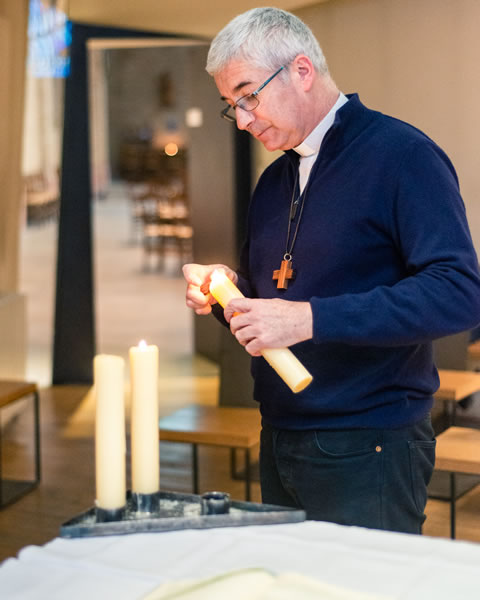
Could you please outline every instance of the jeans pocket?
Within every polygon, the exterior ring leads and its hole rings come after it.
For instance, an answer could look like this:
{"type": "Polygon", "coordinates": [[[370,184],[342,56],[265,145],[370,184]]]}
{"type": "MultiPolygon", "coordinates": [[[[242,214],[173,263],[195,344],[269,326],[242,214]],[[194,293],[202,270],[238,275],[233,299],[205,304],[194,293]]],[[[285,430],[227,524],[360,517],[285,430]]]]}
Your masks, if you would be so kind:
{"type": "Polygon", "coordinates": [[[416,507],[419,512],[423,513],[427,500],[427,487],[430,481],[433,472],[435,461],[435,454],[436,440],[422,441],[414,440],[408,442],[409,448],[412,486],[412,494],[416,507]]]}
{"type": "Polygon", "coordinates": [[[374,455],[382,450],[382,438],[377,431],[367,430],[362,430],[339,432],[327,432],[318,430],[313,432],[314,436],[316,449],[324,456],[330,458],[339,458],[358,457],[370,455],[374,455]]]}

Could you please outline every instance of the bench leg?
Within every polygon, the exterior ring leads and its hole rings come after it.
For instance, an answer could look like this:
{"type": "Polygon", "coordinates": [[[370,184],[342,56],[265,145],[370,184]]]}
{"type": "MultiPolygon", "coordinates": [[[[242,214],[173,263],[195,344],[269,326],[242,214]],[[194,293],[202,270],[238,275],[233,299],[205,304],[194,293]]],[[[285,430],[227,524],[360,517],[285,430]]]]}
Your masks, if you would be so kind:
{"type": "Polygon", "coordinates": [[[236,457],[236,450],[233,446],[230,449],[230,474],[233,479],[235,479],[239,476],[237,474],[236,457]]]}
{"type": "Polygon", "coordinates": [[[3,442],[2,437],[2,431],[1,422],[0,424],[0,507],[4,507],[3,490],[3,481],[2,466],[3,462],[2,449],[3,442]]]}
{"type": "Polygon", "coordinates": [[[452,406],[451,413],[451,417],[450,422],[451,426],[454,426],[456,423],[457,401],[453,401],[452,406]]]}
{"type": "Polygon", "coordinates": [[[451,471],[450,476],[450,513],[451,535],[451,539],[455,539],[456,535],[456,486],[455,473],[451,471]]]}
{"type": "Polygon", "coordinates": [[[193,493],[198,495],[199,491],[198,465],[198,446],[195,442],[192,445],[192,467],[193,489],[193,493]]]}
{"type": "Polygon", "coordinates": [[[250,452],[249,448],[245,448],[245,492],[246,502],[250,501],[251,497],[251,469],[250,452]]]}
{"type": "Polygon", "coordinates": [[[33,400],[34,419],[33,430],[34,439],[33,441],[34,463],[34,469],[35,475],[33,480],[4,480],[2,470],[3,459],[2,455],[3,447],[3,443],[0,426],[0,507],[4,507],[19,498],[39,484],[41,476],[41,468],[40,425],[40,397],[38,389],[31,394],[27,397],[33,400]]]}
{"type": "Polygon", "coordinates": [[[34,434],[35,444],[35,481],[36,483],[40,482],[41,476],[40,438],[40,429],[39,398],[39,394],[38,389],[34,394],[34,426],[35,430],[34,434]]]}
{"type": "Polygon", "coordinates": [[[250,449],[245,447],[245,475],[243,476],[242,472],[237,471],[236,450],[233,446],[230,450],[230,471],[232,479],[245,479],[245,497],[246,501],[250,501],[251,497],[251,482],[252,478],[251,471],[251,464],[250,449]]]}

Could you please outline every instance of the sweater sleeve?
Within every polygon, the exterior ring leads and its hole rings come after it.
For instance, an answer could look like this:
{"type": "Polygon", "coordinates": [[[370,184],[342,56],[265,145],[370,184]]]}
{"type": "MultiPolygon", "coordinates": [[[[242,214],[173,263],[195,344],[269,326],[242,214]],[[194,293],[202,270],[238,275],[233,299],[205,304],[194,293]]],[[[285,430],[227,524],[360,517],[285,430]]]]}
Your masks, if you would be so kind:
{"type": "MultiPolygon", "coordinates": [[[[243,245],[240,257],[240,263],[236,271],[238,277],[237,286],[246,297],[252,297],[252,290],[249,282],[248,275],[248,240],[246,240],[243,245]]],[[[223,326],[230,327],[224,317],[224,309],[217,303],[212,306],[212,314],[223,326]]]]}
{"type": "Polygon", "coordinates": [[[448,158],[433,142],[421,142],[417,140],[408,149],[399,167],[395,190],[391,198],[384,198],[390,211],[385,220],[390,235],[404,262],[406,276],[393,285],[380,285],[364,293],[344,294],[333,297],[314,297],[310,299],[314,321],[313,342],[336,342],[358,345],[397,346],[422,343],[474,327],[480,322],[480,281],[477,258],[471,238],[455,172],[448,158]]]}
{"type": "Polygon", "coordinates": [[[248,266],[249,243],[248,238],[244,241],[240,255],[240,260],[239,265],[236,271],[238,277],[237,286],[246,297],[255,297],[250,282],[248,266]]]}

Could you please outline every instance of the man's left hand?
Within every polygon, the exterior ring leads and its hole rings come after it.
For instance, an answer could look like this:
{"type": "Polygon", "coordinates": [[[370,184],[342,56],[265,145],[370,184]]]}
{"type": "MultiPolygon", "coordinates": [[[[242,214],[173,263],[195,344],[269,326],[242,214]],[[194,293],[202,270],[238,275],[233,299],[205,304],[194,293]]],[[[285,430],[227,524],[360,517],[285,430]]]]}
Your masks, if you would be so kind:
{"type": "Polygon", "coordinates": [[[313,320],[310,302],[297,302],[278,299],[253,299],[245,298],[232,300],[225,309],[224,314],[232,332],[238,340],[252,356],[260,356],[262,349],[287,347],[302,341],[313,338],[313,320]]]}

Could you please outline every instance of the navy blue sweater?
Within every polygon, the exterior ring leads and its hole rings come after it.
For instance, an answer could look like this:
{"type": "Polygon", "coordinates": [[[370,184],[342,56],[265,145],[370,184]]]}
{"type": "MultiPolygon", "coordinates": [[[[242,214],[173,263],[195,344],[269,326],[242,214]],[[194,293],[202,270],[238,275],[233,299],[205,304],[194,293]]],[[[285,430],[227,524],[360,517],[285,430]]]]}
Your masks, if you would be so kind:
{"type": "Polygon", "coordinates": [[[341,428],[396,428],[416,422],[429,412],[439,379],[432,357],[432,339],[471,328],[480,322],[480,283],[477,258],[472,243],[454,169],[445,153],[422,132],[403,122],[366,108],[354,94],[336,114],[335,122],[324,138],[307,187],[304,211],[292,255],[296,277],[286,290],[278,290],[271,276],[284,256],[290,203],[298,164],[298,155],[290,150],[268,167],[256,186],[249,213],[248,234],[239,269],[239,286],[247,296],[311,302],[314,324],[313,339],[290,347],[314,376],[312,384],[299,394],[293,394],[263,358],[253,358],[254,394],[265,422],[286,429],[341,428]]]}

